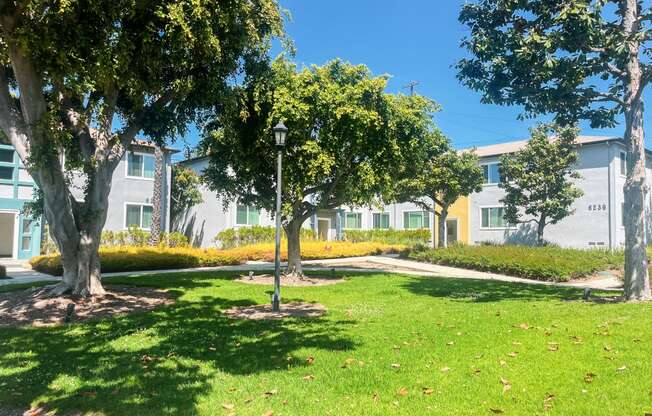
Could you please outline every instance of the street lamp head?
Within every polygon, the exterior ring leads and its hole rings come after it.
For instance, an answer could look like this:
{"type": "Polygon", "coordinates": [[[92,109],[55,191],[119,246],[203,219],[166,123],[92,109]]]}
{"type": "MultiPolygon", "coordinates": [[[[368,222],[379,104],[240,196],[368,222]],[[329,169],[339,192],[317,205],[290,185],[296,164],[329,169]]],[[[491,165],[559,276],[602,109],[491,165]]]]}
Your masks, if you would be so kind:
{"type": "Polygon", "coordinates": [[[282,147],[285,146],[286,138],[288,130],[288,128],[281,122],[280,122],[273,128],[275,140],[278,147],[282,147]]]}

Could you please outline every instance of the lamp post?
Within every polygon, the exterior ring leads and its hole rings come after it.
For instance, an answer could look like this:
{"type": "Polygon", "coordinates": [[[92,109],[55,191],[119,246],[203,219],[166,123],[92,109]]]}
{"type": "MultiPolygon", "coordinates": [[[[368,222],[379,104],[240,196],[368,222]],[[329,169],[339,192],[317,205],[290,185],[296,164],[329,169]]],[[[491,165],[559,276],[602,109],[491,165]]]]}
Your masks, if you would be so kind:
{"type": "Polygon", "coordinates": [[[277,152],[277,189],[276,212],[275,216],[276,220],[275,241],[275,264],[274,287],[274,292],[272,298],[272,310],[276,312],[280,310],[280,277],[281,223],[281,202],[282,180],[282,152],[284,147],[288,130],[286,126],[280,121],[273,129],[277,152]]]}

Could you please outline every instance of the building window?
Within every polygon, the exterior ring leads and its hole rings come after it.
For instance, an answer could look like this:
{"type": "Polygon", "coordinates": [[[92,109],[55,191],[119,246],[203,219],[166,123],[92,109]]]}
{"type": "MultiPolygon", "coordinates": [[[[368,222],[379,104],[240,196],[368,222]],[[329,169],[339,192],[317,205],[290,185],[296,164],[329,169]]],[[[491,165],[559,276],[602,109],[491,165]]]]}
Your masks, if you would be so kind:
{"type": "Polygon", "coordinates": [[[136,227],[141,229],[148,230],[151,228],[152,222],[153,209],[152,205],[130,204],[126,204],[125,227],[127,228],[132,227],[136,227]]]}
{"type": "Polygon", "coordinates": [[[362,214],[360,213],[345,213],[344,224],[344,228],[347,229],[361,229],[362,227],[362,214]]]}
{"type": "Polygon", "coordinates": [[[11,149],[0,149],[0,162],[9,163],[14,163],[14,151],[11,149]]]}
{"type": "Polygon", "coordinates": [[[14,167],[4,166],[0,166],[0,179],[3,180],[13,180],[14,167]]]}
{"type": "Polygon", "coordinates": [[[404,229],[426,229],[430,227],[429,221],[430,219],[429,213],[426,211],[405,211],[404,214],[404,229]]]}
{"type": "Polygon", "coordinates": [[[140,154],[129,152],[127,158],[127,176],[129,177],[150,179],[154,178],[154,167],[155,161],[153,155],[140,154]]]}
{"type": "Polygon", "coordinates": [[[241,225],[245,226],[249,225],[259,225],[260,219],[260,210],[252,206],[242,205],[237,205],[236,212],[236,225],[241,225]]]}
{"type": "Polygon", "coordinates": [[[482,165],[483,168],[484,184],[497,184],[501,182],[500,167],[500,163],[494,163],[482,165]]]}
{"type": "Polygon", "coordinates": [[[482,218],[482,228],[505,228],[509,226],[504,217],[504,207],[488,207],[486,208],[481,208],[482,218]]]}
{"type": "Polygon", "coordinates": [[[619,151],[619,159],[620,173],[622,176],[626,176],[627,172],[627,162],[626,153],[621,151],[620,153],[619,151]]]}
{"type": "Polygon", "coordinates": [[[32,241],[32,221],[28,219],[23,219],[22,223],[21,236],[21,251],[31,251],[32,241]]]}
{"type": "Polygon", "coordinates": [[[390,227],[390,218],[389,213],[373,213],[373,228],[376,229],[389,229],[390,227]]]}

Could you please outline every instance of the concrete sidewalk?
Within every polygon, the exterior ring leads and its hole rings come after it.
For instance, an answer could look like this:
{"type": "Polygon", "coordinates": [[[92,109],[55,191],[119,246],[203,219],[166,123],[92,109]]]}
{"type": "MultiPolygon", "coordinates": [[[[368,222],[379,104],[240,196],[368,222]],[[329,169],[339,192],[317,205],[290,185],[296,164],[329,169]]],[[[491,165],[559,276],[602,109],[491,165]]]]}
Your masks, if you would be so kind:
{"type": "MultiPolygon", "coordinates": [[[[304,270],[309,271],[327,270],[332,268],[341,271],[362,271],[405,274],[417,276],[488,280],[516,283],[593,289],[600,290],[619,291],[623,289],[620,281],[612,276],[601,279],[563,283],[545,282],[492,273],[483,272],[400,259],[395,256],[388,256],[372,256],[319,260],[308,260],[303,262],[304,270]]],[[[221,271],[238,271],[243,272],[269,270],[273,269],[273,263],[265,262],[249,262],[242,265],[159,270],[111,273],[103,273],[103,277],[124,276],[143,276],[173,273],[187,273],[221,271]]],[[[25,269],[8,272],[12,279],[0,280],[0,286],[9,284],[59,280],[61,278],[25,269]]]]}

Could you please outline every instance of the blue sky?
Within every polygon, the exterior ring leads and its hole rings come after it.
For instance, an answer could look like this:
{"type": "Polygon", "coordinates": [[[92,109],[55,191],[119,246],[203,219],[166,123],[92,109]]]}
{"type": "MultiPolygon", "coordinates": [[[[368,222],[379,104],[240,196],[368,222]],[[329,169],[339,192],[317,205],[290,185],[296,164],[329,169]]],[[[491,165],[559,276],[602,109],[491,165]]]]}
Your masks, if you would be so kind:
{"type": "MultiPolygon", "coordinates": [[[[520,112],[520,108],[489,105],[480,103],[480,95],[459,84],[453,64],[466,53],[459,46],[460,40],[468,31],[458,22],[457,17],[464,0],[332,0],[326,1],[304,0],[280,0],[282,6],[290,12],[291,18],[286,27],[288,35],[294,40],[297,49],[296,62],[303,64],[320,64],[337,57],[352,63],[365,63],[376,74],[391,74],[388,91],[409,93],[403,87],[413,80],[419,81],[416,91],[433,99],[442,106],[442,110],[436,117],[436,123],[458,148],[463,148],[527,138],[529,128],[536,120],[518,121],[517,116],[520,112]]],[[[623,126],[608,130],[593,130],[583,124],[582,134],[609,134],[622,135],[623,126]]],[[[196,131],[187,138],[189,143],[196,142],[196,131]]]]}

